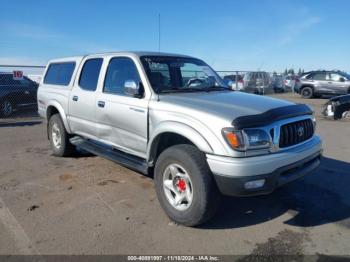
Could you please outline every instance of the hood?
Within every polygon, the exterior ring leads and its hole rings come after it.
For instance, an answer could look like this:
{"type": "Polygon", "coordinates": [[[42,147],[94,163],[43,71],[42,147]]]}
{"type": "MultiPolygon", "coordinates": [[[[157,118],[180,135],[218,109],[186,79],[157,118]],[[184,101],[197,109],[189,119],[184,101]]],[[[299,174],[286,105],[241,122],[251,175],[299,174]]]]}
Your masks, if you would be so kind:
{"type": "Polygon", "coordinates": [[[225,91],[221,92],[213,92],[180,93],[161,95],[160,98],[160,102],[165,106],[165,110],[170,111],[186,111],[187,114],[193,114],[198,113],[198,116],[204,113],[231,121],[236,118],[242,116],[260,114],[272,109],[296,104],[283,100],[262,96],[240,92],[225,91]]]}

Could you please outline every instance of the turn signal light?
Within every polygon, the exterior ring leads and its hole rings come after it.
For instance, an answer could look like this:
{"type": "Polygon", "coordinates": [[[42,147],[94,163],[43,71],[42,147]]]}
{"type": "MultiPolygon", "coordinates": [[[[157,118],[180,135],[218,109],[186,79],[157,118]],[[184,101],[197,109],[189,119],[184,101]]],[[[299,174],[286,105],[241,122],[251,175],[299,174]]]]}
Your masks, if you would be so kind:
{"type": "Polygon", "coordinates": [[[244,149],[244,142],[242,132],[238,131],[234,131],[229,129],[223,129],[223,131],[222,132],[224,137],[230,146],[234,149],[244,149]]]}

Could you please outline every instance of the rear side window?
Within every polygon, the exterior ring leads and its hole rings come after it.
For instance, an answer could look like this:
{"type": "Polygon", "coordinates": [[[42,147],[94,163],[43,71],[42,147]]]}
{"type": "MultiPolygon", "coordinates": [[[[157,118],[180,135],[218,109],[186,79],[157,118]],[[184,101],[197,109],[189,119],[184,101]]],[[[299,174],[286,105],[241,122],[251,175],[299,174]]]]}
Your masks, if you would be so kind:
{"type": "Polygon", "coordinates": [[[46,84],[61,85],[66,86],[70,83],[73,72],[75,68],[75,62],[67,62],[63,63],[54,63],[50,64],[44,79],[44,83],[46,84]]]}
{"type": "Polygon", "coordinates": [[[324,73],[317,73],[313,74],[312,78],[314,79],[312,80],[326,80],[326,74],[324,73]]]}
{"type": "Polygon", "coordinates": [[[80,76],[79,85],[82,89],[90,91],[94,91],[96,90],[100,72],[101,67],[103,62],[103,58],[98,58],[94,59],[90,59],[86,61],[84,65],[80,76]]]}
{"type": "Polygon", "coordinates": [[[313,74],[308,74],[310,75],[306,75],[305,78],[308,79],[312,79],[313,78],[313,74]]]}

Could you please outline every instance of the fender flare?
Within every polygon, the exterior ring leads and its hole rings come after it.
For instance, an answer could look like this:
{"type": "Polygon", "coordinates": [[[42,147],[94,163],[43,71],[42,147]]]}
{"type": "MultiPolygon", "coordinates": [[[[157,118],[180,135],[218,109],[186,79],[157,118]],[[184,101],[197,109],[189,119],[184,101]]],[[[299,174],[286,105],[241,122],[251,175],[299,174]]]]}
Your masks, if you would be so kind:
{"type": "Polygon", "coordinates": [[[302,86],[301,84],[300,91],[304,88],[307,87],[313,88],[311,89],[315,90],[315,86],[312,84],[303,84],[302,86]]]}
{"type": "Polygon", "coordinates": [[[63,108],[60,103],[55,100],[53,100],[47,103],[46,111],[46,115],[47,121],[49,120],[47,116],[48,111],[49,107],[53,107],[57,109],[59,113],[66,130],[68,133],[72,133],[71,132],[67,119],[65,112],[63,108]]]}
{"type": "Polygon", "coordinates": [[[208,153],[213,153],[213,150],[209,143],[198,131],[187,125],[179,122],[173,121],[166,121],[159,124],[153,132],[149,140],[147,148],[147,160],[151,162],[153,161],[153,157],[155,153],[155,148],[158,142],[158,138],[165,133],[174,133],[182,136],[186,138],[194,144],[197,148],[203,152],[208,153]]]}

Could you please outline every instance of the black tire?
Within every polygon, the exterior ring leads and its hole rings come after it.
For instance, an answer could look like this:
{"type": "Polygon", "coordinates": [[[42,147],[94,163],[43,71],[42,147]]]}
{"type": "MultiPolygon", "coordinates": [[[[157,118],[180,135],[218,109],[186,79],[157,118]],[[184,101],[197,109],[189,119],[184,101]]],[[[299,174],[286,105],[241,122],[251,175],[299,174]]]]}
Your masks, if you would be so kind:
{"type": "Polygon", "coordinates": [[[55,114],[50,117],[48,125],[48,133],[51,146],[51,147],[53,151],[53,155],[60,157],[64,157],[72,155],[75,150],[75,146],[71,144],[69,140],[70,136],[67,132],[65,128],[61,118],[59,114],[55,114]],[[55,143],[53,139],[53,128],[54,126],[58,128],[59,132],[60,133],[56,136],[60,138],[60,146],[55,145],[55,143]]]}
{"type": "Polygon", "coordinates": [[[3,117],[8,117],[12,115],[14,110],[14,107],[10,100],[6,99],[5,98],[2,102],[1,100],[0,107],[0,115],[3,117]]]}
{"type": "Polygon", "coordinates": [[[221,195],[218,190],[215,182],[205,158],[205,155],[194,146],[186,144],[179,144],[171,147],[162,152],[157,161],[154,172],[154,180],[157,194],[160,204],[169,218],[178,223],[187,226],[197,226],[209,220],[215,213],[220,204],[221,195]],[[166,168],[173,164],[181,165],[187,172],[191,180],[193,196],[192,201],[187,210],[177,210],[168,200],[163,185],[163,178],[166,168]]]}
{"type": "Polygon", "coordinates": [[[303,87],[300,92],[301,96],[306,99],[309,99],[314,97],[314,91],[312,87],[310,87],[306,86],[308,87],[303,87]]]}

